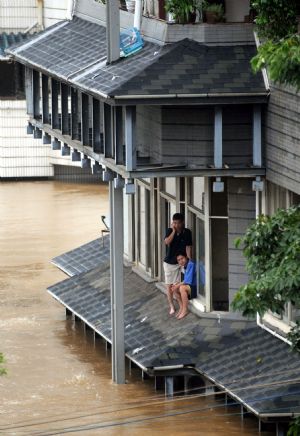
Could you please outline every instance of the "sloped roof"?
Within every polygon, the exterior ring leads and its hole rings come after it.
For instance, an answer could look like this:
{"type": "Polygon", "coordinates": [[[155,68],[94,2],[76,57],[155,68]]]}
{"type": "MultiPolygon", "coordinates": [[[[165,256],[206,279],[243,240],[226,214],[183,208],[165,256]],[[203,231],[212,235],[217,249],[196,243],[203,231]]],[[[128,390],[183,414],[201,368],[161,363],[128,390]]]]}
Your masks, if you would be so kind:
{"type": "Polygon", "coordinates": [[[5,50],[13,46],[19,45],[21,43],[29,39],[34,36],[32,34],[19,32],[17,33],[9,33],[3,32],[1,33],[0,34],[0,60],[4,60],[7,59],[7,54],[6,56],[5,50]]]}
{"type": "Polygon", "coordinates": [[[103,238],[99,238],[83,245],[75,249],[63,254],[56,257],[52,259],[52,263],[60,269],[70,276],[78,275],[79,274],[90,270],[98,266],[105,264],[109,261],[110,251],[110,240],[109,235],[105,235],[103,238]]]}
{"type": "MultiPolygon", "coordinates": [[[[224,388],[258,415],[289,414],[300,413],[300,363],[299,354],[291,351],[289,345],[260,328],[253,322],[211,318],[206,315],[199,317],[191,313],[185,318],[179,321],[168,316],[166,305],[166,297],[158,291],[153,283],[147,283],[128,268],[124,268],[125,320],[125,348],[127,356],[144,368],[150,371],[154,368],[168,366],[185,365],[194,366],[195,370],[203,374],[220,386],[224,388]]],[[[110,341],[111,337],[110,278],[109,263],[101,260],[101,265],[50,287],[49,291],[52,296],[79,316],[101,335],[110,341]]],[[[86,250],[80,247],[68,253],[68,263],[78,265],[85,262],[86,250]]],[[[90,246],[89,261],[96,258],[101,259],[101,249],[98,243],[90,246]]],[[[82,267],[86,270],[87,265],[82,267]]]]}
{"type": "Polygon", "coordinates": [[[247,45],[243,46],[209,46],[187,39],[169,45],[161,46],[146,41],[143,49],[134,55],[121,59],[111,65],[106,65],[106,30],[102,26],[75,17],[72,21],[61,22],[39,34],[29,43],[7,51],[17,60],[58,78],[93,94],[113,98],[117,98],[121,96],[162,96],[169,97],[173,96],[196,95],[205,97],[216,94],[224,96],[232,96],[241,94],[267,96],[262,74],[254,75],[251,70],[250,60],[255,53],[255,47],[247,45]]]}

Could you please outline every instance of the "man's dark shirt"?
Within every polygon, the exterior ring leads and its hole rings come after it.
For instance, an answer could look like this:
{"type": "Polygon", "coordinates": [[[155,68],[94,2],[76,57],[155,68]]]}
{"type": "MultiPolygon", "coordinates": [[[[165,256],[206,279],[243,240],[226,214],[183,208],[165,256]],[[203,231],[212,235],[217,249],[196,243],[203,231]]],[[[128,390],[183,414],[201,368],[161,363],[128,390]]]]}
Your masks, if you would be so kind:
{"type": "MultiPolygon", "coordinates": [[[[186,228],[184,228],[182,232],[178,234],[176,232],[173,239],[170,245],[167,245],[166,252],[166,256],[164,260],[164,262],[168,263],[169,264],[177,264],[177,260],[176,256],[181,252],[186,252],[186,246],[192,246],[192,235],[190,230],[186,228]]],[[[172,228],[168,228],[165,237],[166,239],[173,232],[172,228]]]]}

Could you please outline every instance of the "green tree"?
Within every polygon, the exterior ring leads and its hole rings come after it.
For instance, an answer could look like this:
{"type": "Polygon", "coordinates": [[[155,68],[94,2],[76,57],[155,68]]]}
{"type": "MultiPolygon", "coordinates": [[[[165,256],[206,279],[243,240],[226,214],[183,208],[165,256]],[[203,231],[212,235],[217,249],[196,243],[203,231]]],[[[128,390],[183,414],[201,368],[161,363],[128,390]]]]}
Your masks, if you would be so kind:
{"type": "MultiPolygon", "coordinates": [[[[244,237],[235,241],[238,248],[243,242],[243,252],[246,258],[246,266],[250,276],[250,281],[239,289],[232,303],[234,310],[238,310],[248,317],[255,317],[258,312],[262,317],[266,311],[271,310],[280,314],[284,311],[285,304],[291,302],[299,307],[300,299],[300,205],[285,209],[280,209],[271,217],[263,215],[259,216],[255,223],[248,228],[244,237]]],[[[300,325],[297,321],[296,326],[292,329],[288,336],[294,350],[300,353],[300,325]]],[[[296,418],[291,424],[287,436],[300,436],[300,418],[296,418]]]]}
{"type": "Polygon", "coordinates": [[[258,34],[264,41],[262,45],[258,48],[258,52],[251,62],[254,72],[260,71],[263,67],[267,67],[270,78],[274,81],[282,84],[295,86],[299,91],[300,87],[300,39],[297,33],[297,0],[252,0],[252,6],[257,14],[255,21],[257,28],[258,34]]]}
{"type": "Polygon", "coordinates": [[[300,299],[300,206],[294,206],[287,209],[280,209],[271,217],[263,215],[259,216],[254,224],[248,228],[244,237],[236,241],[237,248],[243,243],[243,252],[246,259],[246,267],[250,277],[250,281],[239,289],[233,301],[233,309],[241,312],[248,317],[255,317],[258,312],[261,316],[269,310],[281,314],[287,302],[299,305],[300,299]]]}
{"type": "Polygon", "coordinates": [[[6,372],[5,368],[2,367],[4,366],[2,366],[5,361],[4,356],[1,352],[0,355],[0,376],[6,374],[6,372]]]}

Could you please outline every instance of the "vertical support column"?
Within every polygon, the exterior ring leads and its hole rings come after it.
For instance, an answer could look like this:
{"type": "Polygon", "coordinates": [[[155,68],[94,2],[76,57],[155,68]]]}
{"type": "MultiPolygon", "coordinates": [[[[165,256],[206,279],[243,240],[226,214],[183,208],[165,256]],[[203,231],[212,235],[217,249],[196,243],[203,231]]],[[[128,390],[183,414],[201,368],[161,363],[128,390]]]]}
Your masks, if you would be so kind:
{"type": "Polygon", "coordinates": [[[165,379],[165,395],[169,397],[173,397],[174,395],[174,380],[173,376],[166,376],[165,379]]]}
{"type": "Polygon", "coordinates": [[[157,194],[156,187],[157,179],[151,178],[150,181],[150,212],[149,210],[150,216],[149,222],[150,228],[150,247],[151,253],[150,257],[151,263],[150,265],[151,269],[151,278],[157,277],[157,246],[156,242],[157,228],[157,194]]]}
{"type": "Polygon", "coordinates": [[[112,158],[113,156],[113,130],[112,128],[113,124],[112,107],[105,103],[104,104],[104,153],[105,157],[112,158]]]}
{"type": "Polygon", "coordinates": [[[127,195],[128,207],[128,258],[129,262],[133,262],[135,259],[135,216],[134,211],[135,195],[127,195]]]}
{"type": "MultiPolygon", "coordinates": [[[[110,272],[111,287],[110,285],[111,291],[110,293],[111,297],[111,339],[112,345],[114,342],[114,329],[115,321],[114,319],[115,315],[115,311],[114,290],[115,289],[114,282],[114,241],[113,243],[114,237],[114,209],[113,204],[114,198],[113,193],[114,195],[114,184],[113,179],[109,181],[109,195],[110,217],[110,268],[111,274],[110,272]]],[[[116,360],[114,351],[114,347],[112,347],[111,359],[112,363],[112,380],[116,383],[116,374],[115,370],[116,364],[116,360]]]]}
{"type": "Polygon", "coordinates": [[[41,115],[40,100],[40,73],[37,71],[33,70],[32,81],[33,79],[33,115],[35,119],[39,119],[41,115]]]}
{"type": "Polygon", "coordinates": [[[211,274],[211,237],[210,214],[210,179],[207,177],[205,177],[205,202],[204,206],[205,220],[204,224],[205,230],[205,296],[206,312],[210,312],[211,310],[212,291],[211,274]]]}
{"type": "Polygon", "coordinates": [[[67,84],[61,83],[61,117],[62,121],[61,122],[61,126],[62,134],[67,135],[69,134],[69,119],[68,108],[69,88],[67,84]]]}
{"type": "Polygon", "coordinates": [[[93,137],[93,151],[96,153],[103,153],[101,137],[100,124],[100,101],[94,98],[93,99],[92,119],[93,137]]]}
{"type": "Polygon", "coordinates": [[[132,171],[136,169],[136,106],[127,106],[125,109],[125,134],[126,156],[126,171],[132,171]]]}
{"type": "Polygon", "coordinates": [[[33,74],[33,70],[27,67],[25,67],[25,90],[26,98],[27,114],[31,116],[33,116],[33,80],[32,78],[33,74]]]}
{"type": "Polygon", "coordinates": [[[76,89],[72,88],[71,89],[71,138],[77,140],[79,139],[78,124],[78,93],[76,89]]]}
{"type": "Polygon", "coordinates": [[[124,277],[123,270],[123,202],[123,188],[114,188],[112,196],[113,198],[113,224],[112,228],[113,238],[113,292],[114,296],[113,301],[113,315],[112,342],[114,361],[114,373],[116,383],[121,384],[125,383],[125,357],[124,334],[124,286],[123,281],[124,277]]]}
{"type": "Polygon", "coordinates": [[[115,112],[115,158],[116,164],[121,165],[125,164],[124,163],[123,148],[123,108],[119,106],[118,106],[114,108],[115,112]]]}
{"type": "Polygon", "coordinates": [[[89,98],[88,94],[82,93],[81,104],[81,142],[85,145],[89,145],[89,98]]]}
{"type": "Polygon", "coordinates": [[[222,157],[222,140],[223,142],[222,135],[222,108],[218,106],[216,108],[215,106],[214,123],[214,164],[215,168],[222,168],[223,164],[222,157]]]}
{"type": "Polygon", "coordinates": [[[47,75],[42,74],[42,118],[43,124],[49,124],[50,119],[49,118],[49,80],[47,75]]]}
{"type": "Polygon", "coordinates": [[[58,112],[58,101],[59,87],[59,83],[55,79],[51,79],[51,103],[52,115],[51,120],[52,128],[55,129],[59,129],[60,127],[58,112]]]}
{"type": "Polygon", "coordinates": [[[120,18],[119,5],[119,1],[115,0],[111,0],[106,3],[106,23],[107,27],[106,31],[107,41],[107,62],[111,63],[119,59],[120,55],[120,18]]]}
{"type": "Polygon", "coordinates": [[[261,117],[261,106],[259,105],[254,105],[253,108],[253,166],[261,167],[262,165],[262,144],[261,117]]]}

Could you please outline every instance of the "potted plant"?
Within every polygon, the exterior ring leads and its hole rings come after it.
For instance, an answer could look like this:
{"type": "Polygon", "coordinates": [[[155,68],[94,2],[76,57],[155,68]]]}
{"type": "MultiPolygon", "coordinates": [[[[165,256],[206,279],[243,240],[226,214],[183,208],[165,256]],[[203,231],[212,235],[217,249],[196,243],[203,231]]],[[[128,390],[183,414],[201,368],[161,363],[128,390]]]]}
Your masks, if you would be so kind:
{"type": "Polygon", "coordinates": [[[197,8],[197,0],[167,0],[165,7],[166,11],[170,13],[173,17],[176,22],[180,24],[184,24],[195,21],[197,8]]]}
{"type": "Polygon", "coordinates": [[[226,21],[225,20],[225,14],[223,5],[221,4],[211,3],[213,4],[206,4],[203,6],[203,10],[205,14],[206,22],[210,24],[213,24],[226,21]]]}

